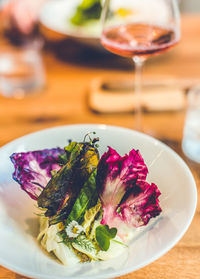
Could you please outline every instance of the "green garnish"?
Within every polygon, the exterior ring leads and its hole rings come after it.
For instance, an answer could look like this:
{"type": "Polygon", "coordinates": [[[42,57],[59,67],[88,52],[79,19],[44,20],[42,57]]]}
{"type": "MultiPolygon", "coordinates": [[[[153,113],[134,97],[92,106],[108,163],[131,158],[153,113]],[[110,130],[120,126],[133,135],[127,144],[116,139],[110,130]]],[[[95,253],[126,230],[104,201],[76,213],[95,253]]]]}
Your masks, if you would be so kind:
{"type": "Polygon", "coordinates": [[[109,249],[110,245],[110,240],[114,238],[116,238],[115,237],[117,233],[117,229],[115,228],[109,228],[108,225],[99,225],[96,229],[96,240],[101,249],[101,250],[106,251],[109,249]]]}

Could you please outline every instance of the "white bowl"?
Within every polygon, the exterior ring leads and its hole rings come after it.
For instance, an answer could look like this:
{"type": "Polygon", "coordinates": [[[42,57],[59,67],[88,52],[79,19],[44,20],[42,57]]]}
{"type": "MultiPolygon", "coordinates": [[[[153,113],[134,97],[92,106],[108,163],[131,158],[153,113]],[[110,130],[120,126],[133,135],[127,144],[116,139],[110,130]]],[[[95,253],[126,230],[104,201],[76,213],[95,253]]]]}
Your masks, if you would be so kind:
{"type": "Polygon", "coordinates": [[[197,199],[196,186],[192,175],[189,169],[182,159],[173,151],[167,146],[155,139],[146,135],[124,128],[102,125],[73,125],[71,126],[64,126],[43,130],[20,138],[6,145],[0,149],[0,243],[0,264],[16,272],[33,278],[42,279],[91,278],[110,278],[131,272],[144,266],[156,260],[174,246],[181,238],[191,223],[195,211],[197,199]],[[161,192],[160,201],[163,212],[159,217],[152,219],[148,225],[136,233],[126,252],[119,257],[109,261],[80,264],[70,267],[63,266],[57,261],[44,252],[39,245],[36,240],[38,229],[38,217],[34,215],[35,209],[35,204],[12,178],[13,167],[9,157],[14,152],[20,152],[60,146],[63,147],[67,144],[67,139],[82,141],[85,134],[91,131],[95,131],[100,138],[100,154],[106,151],[108,145],[114,148],[122,155],[129,152],[132,148],[139,149],[148,167],[149,171],[147,179],[149,183],[153,182],[157,185],[161,192]]]}

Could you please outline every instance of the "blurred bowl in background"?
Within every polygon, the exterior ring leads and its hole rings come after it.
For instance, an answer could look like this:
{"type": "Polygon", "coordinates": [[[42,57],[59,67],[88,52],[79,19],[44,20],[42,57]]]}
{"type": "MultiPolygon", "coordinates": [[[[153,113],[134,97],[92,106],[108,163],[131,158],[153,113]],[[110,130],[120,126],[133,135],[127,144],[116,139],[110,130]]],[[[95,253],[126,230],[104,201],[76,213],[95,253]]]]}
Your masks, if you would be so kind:
{"type": "Polygon", "coordinates": [[[46,2],[43,6],[40,13],[39,20],[42,25],[48,29],[66,36],[79,42],[80,43],[103,51],[105,49],[101,45],[99,39],[101,31],[101,25],[99,20],[93,20],[88,24],[84,24],[84,26],[77,26],[73,25],[70,21],[71,18],[75,13],[77,7],[81,1],[79,0],[58,0],[60,1],[55,0],[51,0],[46,2]]]}
{"type": "MultiPolygon", "coordinates": [[[[101,45],[99,40],[102,28],[100,19],[89,20],[82,25],[76,25],[72,24],[71,19],[75,14],[78,6],[82,3],[82,0],[48,0],[43,6],[40,13],[39,17],[39,21],[41,25],[52,31],[78,41],[80,43],[103,51],[104,49],[101,45]]],[[[155,14],[156,22],[163,26],[168,22],[169,12],[170,12],[168,6],[164,7],[165,2],[158,0],[146,0],[147,2],[151,1],[152,11],[155,14]]],[[[141,2],[137,0],[130,0],[130,3],[134,2],[135,7],[134,12],[134,21],[140,22],[142,17],[142,21],[149,21],[149,12],[146,7],[147,7],[145,0],[141,2]]],[[[115,1],[115,10],[112,11],[114,16],[113,19],[114,21],[117,16],[118,21],[120,17],[124,20],[124,16],[128,16],[127,10],[129,7],[129,1],[126,2],[127,6],[125,10],[124,9],[123,2],[120,0],[112,0],[115,1]]],[[[152,19],[152,13],[151,16],[152,19]]]]}

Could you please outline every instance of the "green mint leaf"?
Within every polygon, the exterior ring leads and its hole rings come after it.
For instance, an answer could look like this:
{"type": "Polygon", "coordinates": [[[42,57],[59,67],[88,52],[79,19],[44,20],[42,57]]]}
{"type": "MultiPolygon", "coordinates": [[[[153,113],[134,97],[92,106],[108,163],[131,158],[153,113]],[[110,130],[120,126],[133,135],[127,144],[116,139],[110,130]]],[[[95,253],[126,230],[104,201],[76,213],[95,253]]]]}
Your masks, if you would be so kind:
{"type": "Polygon", "coordinates": [[[110,245],[110,240],[114,238],[116,238],[115,237],[117,233],[117,229],[115,228],[109,228],[108,225],[99,225],[96,229],[96,238],[97,242],[102,250],[105,251],[107,251],[109,249],[110,245]]]}

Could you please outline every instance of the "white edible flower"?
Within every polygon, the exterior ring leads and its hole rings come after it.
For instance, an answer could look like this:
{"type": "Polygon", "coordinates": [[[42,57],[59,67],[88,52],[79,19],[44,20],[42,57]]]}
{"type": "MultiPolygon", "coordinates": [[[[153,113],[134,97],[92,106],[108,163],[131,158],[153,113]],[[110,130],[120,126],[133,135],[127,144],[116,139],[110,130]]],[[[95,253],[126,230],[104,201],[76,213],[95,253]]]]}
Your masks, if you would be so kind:
{"type": "Polygon", "coordinates": [[[75,220],[71,221],[68,225],[65,230],[68,236],[68,237],[73,238],[77,237],[80,233],[84,231],[84,228],[75,221],[73,221],[75,220]]]}

